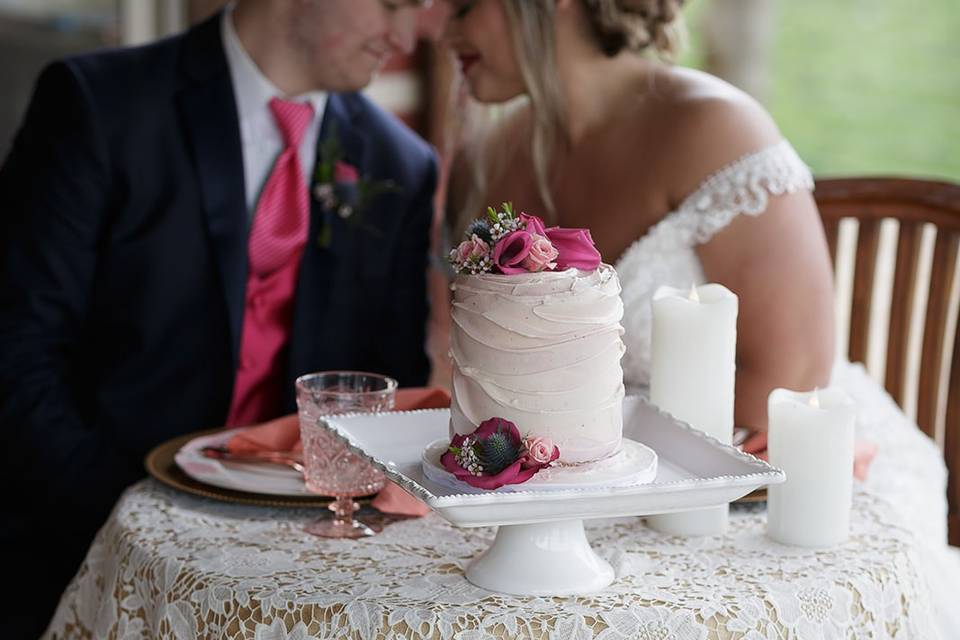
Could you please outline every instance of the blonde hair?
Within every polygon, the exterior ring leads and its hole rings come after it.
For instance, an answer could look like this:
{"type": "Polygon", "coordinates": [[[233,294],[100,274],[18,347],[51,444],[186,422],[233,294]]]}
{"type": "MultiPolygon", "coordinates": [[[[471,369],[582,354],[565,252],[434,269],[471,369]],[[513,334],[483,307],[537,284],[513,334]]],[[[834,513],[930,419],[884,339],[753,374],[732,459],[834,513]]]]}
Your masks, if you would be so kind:
{"type": "MultiPolygon", "coordinates": [[[[559,71],[557,67],[555,25],[556,4],[554,0],[501,0],[510,30],[514,52],[526,89],[526,95],[502,106],[487,109],[489,123],[510,112],[514,106],[529,102],[531,118],[530,154],[538,191],[546,209],[542,214],[549,222],[556,218],[556,209],[551,189],[550,160],[557,147],[571,143],[559,71]]],[[[592,32],[605,55],[613,57],[625,51],[641,54],[653,49],[660,58],[671,59],[682,41],[683,29],[679,14],[685,0],[580,0],[592,32]]],[[[473,169],[472,183],[455,224],[458,231],[465,228],[469,218],[477,215],[488,203],[482,202],[490,178],[488,171],[502,171],[506,164],[494,154],[504,154],[510,150],[506,144],[495,145],[484,128],[465,132],[473,138],[474,146],[465,149],[467,160],[473,169]]]]}
{"type": "Polygon", "coordinates": [[[537,186],[550,218],[555,215],[555,206],[551,192],[549,170],[551,154],[559,142],[569,144],[569,133],[562,91],[557,66],[554,20],[556,3],[551,0],[504,0],[503,5],[510,25],[515,54],[527,92],[532,120],[531,155],[537,186]]]}

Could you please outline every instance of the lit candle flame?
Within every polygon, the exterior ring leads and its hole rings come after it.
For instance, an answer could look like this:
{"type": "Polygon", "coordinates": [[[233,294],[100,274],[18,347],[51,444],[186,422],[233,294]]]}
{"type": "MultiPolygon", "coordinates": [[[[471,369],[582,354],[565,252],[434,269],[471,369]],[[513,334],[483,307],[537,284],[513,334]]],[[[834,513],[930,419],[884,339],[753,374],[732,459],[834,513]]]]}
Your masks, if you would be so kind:
{"type": "Polygon", "coordinates": [[[819,409],[820,405],[818,389],[819,388],[815,387],[809,400],[809,405],[814,408],[819,409]]]}
{"type": "Polygon", "coordinates": [[[695,302],[701,302],[695,285],[692,283],[688,297],[689,300],[695,302]]]}

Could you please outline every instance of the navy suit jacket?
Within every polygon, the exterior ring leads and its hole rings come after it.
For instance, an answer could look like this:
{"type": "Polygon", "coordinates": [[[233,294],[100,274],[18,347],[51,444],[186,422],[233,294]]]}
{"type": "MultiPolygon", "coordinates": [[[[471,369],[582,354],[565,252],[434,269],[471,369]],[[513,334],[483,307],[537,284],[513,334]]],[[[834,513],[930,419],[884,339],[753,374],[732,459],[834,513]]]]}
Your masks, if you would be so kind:
{"type": "MultiPolygon", "coordinates": [[[[239,352],[247,266],[248,222],[237,108],[220,34],[219,15],[186,33],[145,47],[94,53],[53,64],[41,74],[27,116],[0,174],[0,422],[4,479],[30,488],[28,500],[4,512],[4,538],[26,541],[45,518],[74,517],[85,547],[123,488],[143,475],[143,456],[154,446],[177,435],[225,424],[239,352]]],[[[373,180],[393,180],[400,189],[379,195],[364,212],[363,227],[345,221],[312,198],[311,224],[298,281],[287,372],[286,410],[294,412],[293,380],[303,372],[328,369],[370,370],[392,375],[404,386],[425,384],[430,370],[424,347],[427,312],[426,273],[437,166],[432,148],[359,94],[330,94],[322,123],[320,138],[335,128],[347,161],[373,180]],[[329,247],[318,242],[323,223],[333,225],[329,247]]]]}

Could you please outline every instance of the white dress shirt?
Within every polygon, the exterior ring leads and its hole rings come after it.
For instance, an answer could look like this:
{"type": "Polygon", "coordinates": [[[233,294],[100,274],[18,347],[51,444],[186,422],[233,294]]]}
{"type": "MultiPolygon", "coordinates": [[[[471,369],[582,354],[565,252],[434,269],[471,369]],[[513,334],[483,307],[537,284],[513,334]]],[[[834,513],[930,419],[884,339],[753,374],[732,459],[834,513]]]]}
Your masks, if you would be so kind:
{"type": "Polygon", "coordinates": [[[318,91],[291,97],[286,96],[260,70],[244,48],[233,25],[233,8],[231,4],[224,12],[222,19],[222,38],[237,103],[242,147],[247,207],[250,217],[255,212],[257,200],[277,158],[283,149],[282,137],[269,106],[269,101],[275,97],[302,103],[311,103],[314,109],[314,116],[307,128],[299,147],[299,156],[306,184],[310,185],[316,159],[317,140],[328,94],[318,91]]]}

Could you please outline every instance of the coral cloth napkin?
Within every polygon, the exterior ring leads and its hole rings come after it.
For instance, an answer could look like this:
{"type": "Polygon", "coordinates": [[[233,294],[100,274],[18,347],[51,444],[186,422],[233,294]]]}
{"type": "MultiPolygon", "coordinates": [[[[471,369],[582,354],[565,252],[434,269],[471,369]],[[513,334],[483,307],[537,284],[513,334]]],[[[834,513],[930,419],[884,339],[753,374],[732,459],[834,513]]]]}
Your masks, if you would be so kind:
{"type": "MultiPolygon", "coordinates": [[[[239,454],[265,451],[288,452],[301,452],[298,415],[290,414],[249,428],[229,439],[225,446],[232,453],[239,454]]],[[[424,515],[430,510],[422,502],[410,495],[394,483],[388,481],[383,489],[372,501],[372,506],[385,513],[418,516],[424,515]]],[[[450,404],[450,395],[445,389],[434,387],[399,389],[396,394],[395,411],[420,409],[447,408],[450,404]]]]}

